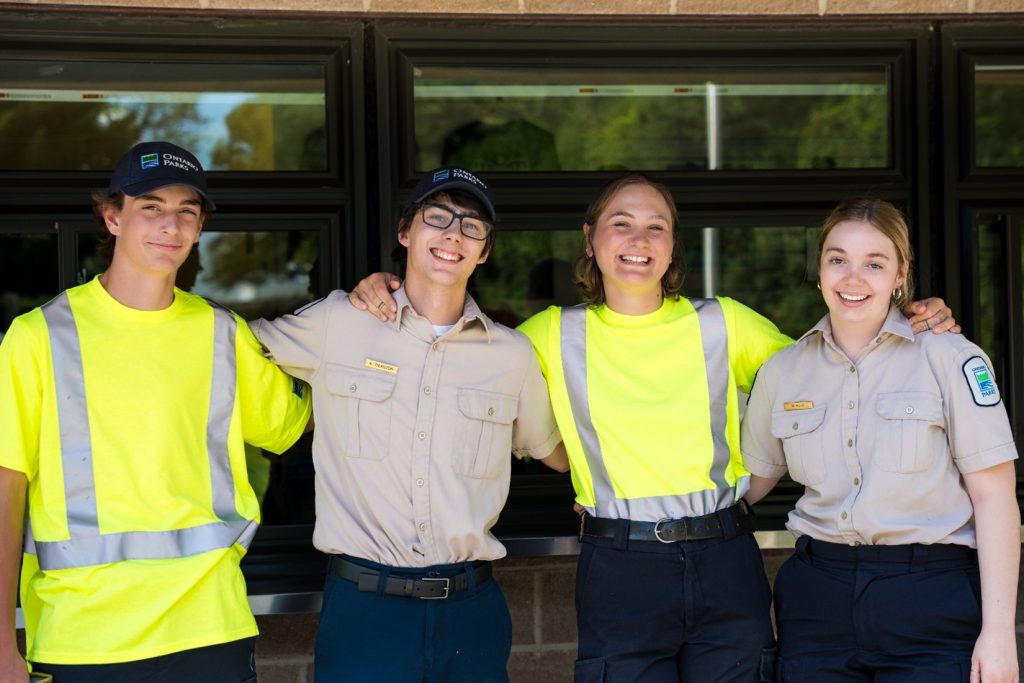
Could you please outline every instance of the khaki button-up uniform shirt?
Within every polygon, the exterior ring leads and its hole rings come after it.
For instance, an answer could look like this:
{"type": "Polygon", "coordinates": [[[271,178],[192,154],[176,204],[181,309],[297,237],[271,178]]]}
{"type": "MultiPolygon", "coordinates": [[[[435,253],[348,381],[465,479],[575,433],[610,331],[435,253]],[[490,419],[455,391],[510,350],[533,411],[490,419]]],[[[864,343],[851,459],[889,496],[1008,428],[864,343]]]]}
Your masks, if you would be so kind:
{"type": "Polygon", "coordinates": [[[828,315],[792,347],[778,352],[760,369],[743,423],[741,447],[750,472],[765,477],[778,477],[788,469],[793,479],[806,487],[786,525],[796,535],[842,544],[953,543],[976,547],[972,506],[960,473],[971,473],[1017,458],[1009,423],[991,372],[991,364],[981,349],[958,334],[913,334],[907,319],[893,307],[879,334],[854,362],[834,342],[828,315]]]}
{"type": "Polygon", "coordinates": [[[327,553],[343,553],[391,566],[416,567],[499,558],[506,552],[490,532],[506,500],[510,481],[511,453],[544,459],[561,440],[550,406],[547,389],[529,340],[522,334],[491,321],[467,294],[462,318],[438,339],[430,322],[412,309],[403,287],[396,294],[398,320],[388,325],[350,305],[345,292],[337,291],[289,316],[252,323],[254,332],[282,369],[312,385],[315,423],[313,454],[316,473],[316,518],[313,545],[327,553]]]}

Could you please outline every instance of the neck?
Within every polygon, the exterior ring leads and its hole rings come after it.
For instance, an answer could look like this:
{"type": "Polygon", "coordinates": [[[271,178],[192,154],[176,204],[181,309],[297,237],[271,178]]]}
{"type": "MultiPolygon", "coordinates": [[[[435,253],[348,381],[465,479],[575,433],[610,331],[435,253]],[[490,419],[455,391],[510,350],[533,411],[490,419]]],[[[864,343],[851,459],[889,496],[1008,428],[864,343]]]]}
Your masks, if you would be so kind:
{"type": "Polygon", "coordinates": [[[871,323],[847,323],[830,315],[830,321],[833,339],[838,347],[852,360],[856,360],[862,352],[879,333],[884,323],[884,319],[876,325],[871,323]]]}
{"type": "Polygon", "coordinates": [[[406,294],[414,310],[420,315],[426,318],[434,325],[452,325],[461,318],[464,308],[466,293],[465,285],[449,287],[438,286],[431,283],[419,283],[413,279],[406,279],[405,288],[406,294]]]}
{"type": "Polygon", "coordinates": [[[663,302],[660,286],[656,291],[643,293],[628,293],[605,287],[605,304],[612,310],[623,315],[645,315],[659,310],[663,302]]]}
{"type": "Polygon", "coordinates": [[[116,267],[116,261],[98,279],[110,296],[123,305],[138,310],[162,310],[170,307],[174,299],[174,287],[175,277],[174,273],[164,276],[144,276],[116,267]]]}

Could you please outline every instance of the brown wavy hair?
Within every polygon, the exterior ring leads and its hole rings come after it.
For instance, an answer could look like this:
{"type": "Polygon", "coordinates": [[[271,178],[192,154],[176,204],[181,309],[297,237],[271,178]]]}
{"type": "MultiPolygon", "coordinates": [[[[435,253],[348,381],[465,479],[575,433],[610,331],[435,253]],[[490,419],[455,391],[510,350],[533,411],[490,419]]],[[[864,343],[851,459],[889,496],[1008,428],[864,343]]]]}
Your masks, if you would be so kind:
{"type": "Polygon", "coordinates": [[[914,281],[911,269],[913,258],[910,244],[908,223],[904,214],[892,204],[886,201],[869,197],[857,197],[845,200],[835,207],[826,218],[821,229],[818,240],[819,262],[823,246],[828,235],[838,224],[847,221],[860,221],[869,223],[889,239],[894,245],[897,255],[899,270],[905,270],[904,281],[891,298],[893,303],[902,309],[911,301],[914,294],[914,281]]]}
{"type": "MultiPolygon", "coordinates": [[[[676,204],[668,187],[641,173],[628,173],[612,180],[602,187],[598,194],[590,204],[585,215],[585,224],[594,228],[601,214],[617,193],[626,187],[634,185],[642,185],[649,186],[660,194],[669,208],[673,241],[673,250],[671,262],[661,281],[663,298],[678,298],[681,292],[685,273],[684,268],[684,252],[678,226],[678,213],[676,204]]],[[[602,275],[586,237],[584,248],[577,258],[574,267],[574,281],[579,289],[581,299],[587,306],[598,306],[605,303],[605,294],[602,275]]]]}

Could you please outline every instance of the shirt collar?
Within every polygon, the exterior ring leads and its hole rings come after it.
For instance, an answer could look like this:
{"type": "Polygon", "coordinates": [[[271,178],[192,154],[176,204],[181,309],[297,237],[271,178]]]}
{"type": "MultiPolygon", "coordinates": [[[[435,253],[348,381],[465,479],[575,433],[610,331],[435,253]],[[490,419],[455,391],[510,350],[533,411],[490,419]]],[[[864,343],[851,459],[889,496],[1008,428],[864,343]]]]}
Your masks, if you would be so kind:
{"type": "MultiPolygon", "coordinates": [[[[491,342],[491,328],[493,323],[487,315],[483,313],[473,298],[467,293],[465,297],[462,316],[456,325],[458,331],[477,321],[482,325],[487,336],[488,342],[491,342]]],[[[404,316],[409,315],[420,317],[409,300],[403,284],[393,295],[398,308],[396,318],[391,324],[395,332],[400,330],[404,316]]]]}
{"type": "MultiPolygon", "coordinates": [[[[911,324],[898,307],[891,305],[886,318],[876,338],[883,338],[888,334],[899,336],[912,342],[914,341],[914,335],[911,324]]],[[[827,314],[819,320],[817,324],[800,337],[799,341],[816,334],[820,334],[824,338],[833,343],[832,330],[829,315],[827,314]]]]}

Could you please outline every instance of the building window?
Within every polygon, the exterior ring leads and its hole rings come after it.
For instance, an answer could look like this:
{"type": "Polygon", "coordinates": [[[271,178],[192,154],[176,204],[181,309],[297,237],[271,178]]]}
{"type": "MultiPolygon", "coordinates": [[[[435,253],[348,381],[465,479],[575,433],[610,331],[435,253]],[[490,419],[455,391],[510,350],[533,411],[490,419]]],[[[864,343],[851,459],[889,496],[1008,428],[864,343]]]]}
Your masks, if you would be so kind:
{"type": "Polygon", "coordinates": [[[426,170],[443,165],[459,165],[481,171],[596,171],[635,170],[664,171],[782,169],[851,169],[886,168],[891,164],[890,87],[888,69],[883,66],[860,67],[674,68],[656,63],[636,68],[522,67],[479,65],[434,65],[424,58],[412,60],[416,170],[426,170]]]}

